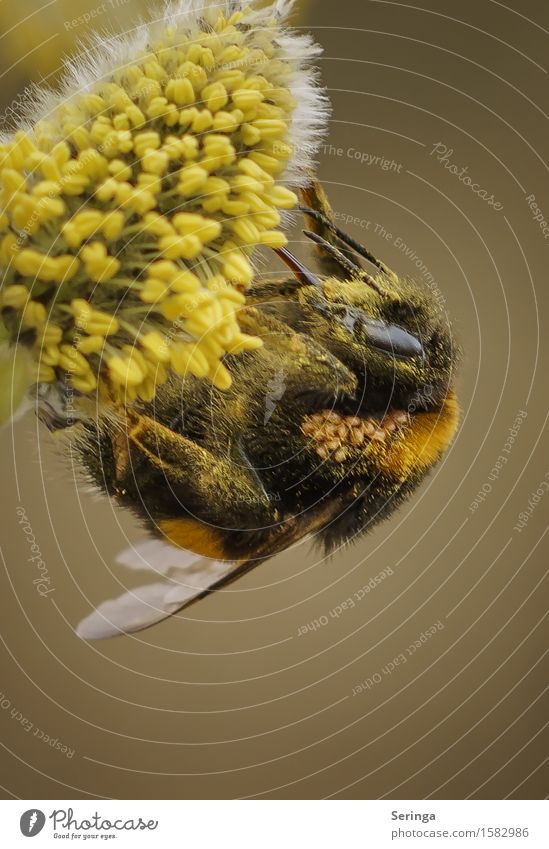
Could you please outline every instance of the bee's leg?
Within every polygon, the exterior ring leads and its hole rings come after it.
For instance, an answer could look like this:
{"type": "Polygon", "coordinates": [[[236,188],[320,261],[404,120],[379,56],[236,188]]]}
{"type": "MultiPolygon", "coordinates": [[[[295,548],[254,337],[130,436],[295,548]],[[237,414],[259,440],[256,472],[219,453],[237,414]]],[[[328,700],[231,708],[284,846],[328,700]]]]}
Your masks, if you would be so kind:
{"type": "MultiPolygon", "coordinates": [[[[320,183],[313,177],[310,182],[300,191],[303,202],[302,210],[306,217],[311,231],[316,234],[329,245],[334,243],[334,233],[333,228],[335,224],[334,214],[332,210],[327,197],[320,183]]],[[[342,265],[326,247],[317,242],[316,252],[321,264],[322,269],[328,276],[341,275],[342,265]]],[[[346,260],[356,266],[356,255],[350,250],[343,246],[341,252],[346,260]]]]}
{"type": "Polygon", "coordinates": [[[274,512],[270,501],[258,478],[240,456],[234,463],[229,456],[221,457],[148,417],[133,415],[130,421],[128,436],[133,464],[142,461],[162,473],[173,500],[173,518],[161,520],[158,527],[175,544],[191,549],[206,556],[231,559],[235,554],[226,547],[227,529],[244,535],[254,528],[270,527],[274,518],[274,512]]]}
{"type": "Polygon", "coordinates": [[[300,191],[305,205],[300,208],[309,220],[311,231],[320,238],[315,240],[317,244],[317,250],[326,272],[332,274],[344,271],[349,273],[348,263],[357,266],[357,254],[367,260],[389,277],[395,278],[396,274],[372,254],[362,245],[338,227],[335,221],[335,217],[323,188],[317,180],[311,179],[310,183],[300,191]],[[338,253],[343,255],[344,261],[338,258],[338,253]],[[331,245],[335,250],[329,250],[331,245]]]}

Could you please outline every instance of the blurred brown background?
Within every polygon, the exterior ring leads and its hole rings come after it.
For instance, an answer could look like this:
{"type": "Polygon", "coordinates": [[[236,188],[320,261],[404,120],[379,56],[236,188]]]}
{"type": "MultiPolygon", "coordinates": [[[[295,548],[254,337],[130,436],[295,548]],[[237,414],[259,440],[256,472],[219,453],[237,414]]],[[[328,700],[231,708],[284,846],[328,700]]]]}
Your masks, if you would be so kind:
{"type": "MultiPolygon", "coordinates": [[[[340,215],[357,219],[347,227],[400,274],[415,274],[443,298],[466,354],[459,385],[464,420],[450,454],[408,506],[358,544],[325,562],[305,545],[274,559],[229,589],[143,634],[92,644],[80,642],[72,628],[99,600],[117,594],[136,577],[112,566],[116,551],[143,535],[132,519],[115,511],[107,499],[77,489],[71,462],[53,456],[49,437],[30,416],[0,434],[3,469],[0,722],[2,796],[6,798],[206,798],[210,797],[359,798],[541,798],[547,795],[546,602],[546,528],[549,462],[543,440],[547,409],[547,279],[549,245],[526,199],[530,195],[549,219],[546,165],[547,42],[549,15],[546,0],[463,0],[424,0],[417,6],[388,0],[306,3],[296,23],[313,31],[326,50],[320,67],[334,103],[329,142],[320,159],[320,174],[340,215]],[[50,593],[41,598],[34,583],[38,573],[19,521],[24,510],[48,572],[50,593]],[[341,605],[388,566],[393,573],[353,607],[341,605]],[[473,192],[445,163],[464,169],[499,209],[473,192]],[[431,152],[437,143],[451,151],[442,162],[431,152]]],[[[3,112],[32,79],[55,78],[62,54],[90,28],[70,21],[95,10],[91,24],[101,29],[130,27],[140,10],[138,0],[20,2],[0,6],[3,112]]]]}

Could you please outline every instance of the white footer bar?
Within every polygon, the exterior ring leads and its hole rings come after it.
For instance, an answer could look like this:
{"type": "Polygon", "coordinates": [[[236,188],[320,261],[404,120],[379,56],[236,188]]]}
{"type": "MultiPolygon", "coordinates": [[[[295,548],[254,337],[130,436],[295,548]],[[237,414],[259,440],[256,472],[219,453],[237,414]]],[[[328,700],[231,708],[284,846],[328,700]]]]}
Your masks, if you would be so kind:
{"type": "Polygon", "coordinates": [[[547,801],[413,801],[408,800],[324,801],[265,800],[251,801],[185,801],[147,800],[124,801],[52,800],[24,801],[0,800],[1,845],[6,847],[29,846],[29,839],[36,837],[36,847],[78,845],[146,846],[168,849],[186,847],[211,849],[333,849],[337,846],[370,849],[389,847],[444,847],[476,849],[480,847],[542,849],[549,847],[549,813],[547,801]]]}

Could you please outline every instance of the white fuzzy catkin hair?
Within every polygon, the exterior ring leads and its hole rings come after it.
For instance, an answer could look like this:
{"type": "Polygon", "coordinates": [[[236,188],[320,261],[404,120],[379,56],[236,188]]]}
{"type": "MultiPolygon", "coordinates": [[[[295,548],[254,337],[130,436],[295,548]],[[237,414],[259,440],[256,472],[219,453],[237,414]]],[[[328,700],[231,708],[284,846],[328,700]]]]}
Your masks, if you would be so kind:
{"type": "MultiPolygon", "coordinates": [[[[289,88],[297,103],[292,119],[288,140],[294,151],[283,178],[295,187],[307,183],[307,171],[313,167],[315,158],[325,134],[330,110],[329,101],[319,82],[319,74],[314,62],[323,50],[308,34],[299,34],[287,27],[286,22],[297,0],[278,0],[262,8],[256,8],[253,0],[179,0],[168,2],[152,11],[147,21],[140,20],[134,28],[123,34],[98,33],[87,43],[81,41],[79,55],[66,60],[64,74],[57,89],[34,85],[28,98],[21,102],[18,127],[30,132],[37,121],[44,118],[50,120],[58,104],[90,91],[97,81],[107,79],[117,70],[133,63],[148,50],[150,43],[161,38],[162,32],[169,25],[190,41],[222,12],[228,17],[239,10],[245,14],[242,23],[261,31],[273,17],[278,23],[275,39],[278,46],[277,57],[289,63],[294,71],[289,88]]],[[[261,74],[261,64],[256,69],[261,74]]]]}

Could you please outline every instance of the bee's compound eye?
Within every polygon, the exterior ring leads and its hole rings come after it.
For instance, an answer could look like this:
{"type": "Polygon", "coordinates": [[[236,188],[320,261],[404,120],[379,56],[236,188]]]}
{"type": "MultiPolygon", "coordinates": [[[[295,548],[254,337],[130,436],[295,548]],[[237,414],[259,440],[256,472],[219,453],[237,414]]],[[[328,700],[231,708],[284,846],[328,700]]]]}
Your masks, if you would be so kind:
{"type": "Polygon", "coordinates": [[[366,343],[379,350],[400,357],[412,358],[423,354],[423,346],[418,338],[397,325],[389,324],[373,319],[363,319],[361,323],[366,343]]]}

